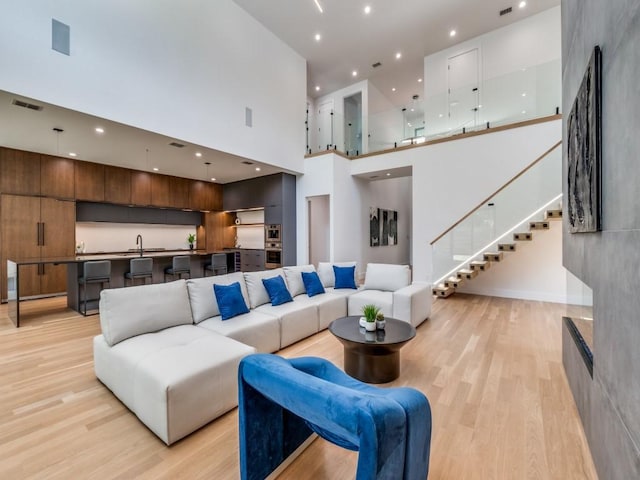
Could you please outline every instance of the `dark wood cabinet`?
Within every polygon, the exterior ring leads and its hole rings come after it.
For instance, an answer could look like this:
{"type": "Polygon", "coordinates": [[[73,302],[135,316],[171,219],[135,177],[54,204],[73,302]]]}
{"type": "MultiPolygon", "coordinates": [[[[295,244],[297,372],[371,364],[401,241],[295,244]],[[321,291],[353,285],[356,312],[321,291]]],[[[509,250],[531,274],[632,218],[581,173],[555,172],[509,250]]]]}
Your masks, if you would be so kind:
{"type": "Polygon", "coordinates": [[[75,182],[76,200],[82,200],[102,202],[105,201],[105,165],[81,161],[75,161],[75,182]]]}
{"type": "Polygon", "coordinates": [[[155,174],[151,176],[151,205],[159,207],[167,207],[171,206],[170,195],[170,186],[169,177],[165,175],[159,175],[155,174]]]}
{"type": "Polygon", "coordinates": [[[48,155],[41,155],[40,170],[41,174],[40,191],[40,195],[51,197],[69,199],[75,199],[75,161],[70,159],[50,156],[48,155]]]}
{"type": "Polygon", "coordinates": [[[234,221],[235,215],[223,212],[210,212],[205,214],[206,246],[207,251],[217,251],[226,248],[231,248],[235,247],[235,226],[234,221]]]}
{"type": "Polygon", "coordinates": [[[172,176],[168,177],[169,187],[169,205],[173,208],[189,208],[189,202],[190,180],[184,178],[172,176]]]}
{"type": "Polygon", "coordinates": [[[104,193],[106,202],[128,205],[134,203],[131,201],[132,185],[131,178],[132,174],[131,170],[123,168],[111,166],[105,166],[105,191],[104,193]]]}
{"type": "Polygon", "coordinates": [[[189,203],[189,208],[196,210],[211,210],[207,207],[213,202],[213,188],[209,182],[195,180],[190,182],[189,203]]]}
{"type": "MultiPolygon", "coordinates": [[[[2,233],[1,251],[2,281],[2,298],[6,300],[6,259],[35,259],[59,257],[73,255],[75,244],[75,202],[54,199],[3,194],[0,198],[0,210],[2,233]]],[[[27,296],[62,292],[66,291],[66,270],[64,266],[55,266],[51,265],[44,268],[36,266],[23,267],[20,271],[20,290],[22,295],[27,296]]]]}
{"type": "Polygon", "coordinates": [[[131,204],[139,206],[146,206],[151,205],[151,181],[152,175],[147,172],[132,170],[130,175],[131,187],[131,204]]]}
{"type": "Polygon", "coordinates": [[[36,153],[4,148],[0,148],[0,192],[12,194],[33,195],[40,195],[40,190],[41,173],[40,170],[40,154],[36,153]]]}

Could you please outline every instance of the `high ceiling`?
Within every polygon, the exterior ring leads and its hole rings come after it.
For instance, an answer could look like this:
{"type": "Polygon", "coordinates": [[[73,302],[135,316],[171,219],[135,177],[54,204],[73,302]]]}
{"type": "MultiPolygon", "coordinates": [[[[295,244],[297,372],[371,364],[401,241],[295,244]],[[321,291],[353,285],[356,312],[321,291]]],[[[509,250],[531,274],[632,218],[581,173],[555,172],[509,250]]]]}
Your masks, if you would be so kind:
{"type": "Polygon", "coordinates": [[[425,56],[560,4],[560,0],[527,0],[524,8],[519,8],[520,0],[264,0],[233,0],[307,60],[309,97],[317,97],[347,86],[359,80],[367,79],[396,105],[408,104],[413,94],[422,94],[423,87],[417,80],[423,76],[423,61],[425,56]],[[510,7],[513,12],[500,16],[500,11],[510,7]],[[366,6],[370,6],[370,14],[363,12],[366,6]],[[371,66],[377,62],[383,64],[375,69],[371,66]],[[450,30],[456,30],[456,36],[450,37],[450,30]],[[316,33],[321,35],[320,41],[315,40],[316,33]],[[355,69],[358,73],[357,78],[351,75],[355,69]],[[321,6],[323,13],[319,11],[315,1],[321,6]],[[401,59],[396,59],[396,53],[401,53],[401,59]]]}

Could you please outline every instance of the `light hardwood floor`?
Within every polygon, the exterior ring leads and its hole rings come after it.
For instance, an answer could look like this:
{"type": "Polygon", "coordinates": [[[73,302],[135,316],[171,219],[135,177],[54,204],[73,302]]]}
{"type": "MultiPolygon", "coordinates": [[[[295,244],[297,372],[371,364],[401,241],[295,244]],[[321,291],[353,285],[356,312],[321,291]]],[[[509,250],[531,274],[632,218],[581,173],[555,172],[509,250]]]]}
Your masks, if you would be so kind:
{"type": "MultiPolygon", "coordinates": [[[[457,294],[449,299],[435,301],[431,318],[418,328],[417,337],[401,350],[401,377],[390,385],[408,385],[422,390],[429,398],[434,415],[429,479],[593,479],[597,478],[561,362],[561,319],[565,307],[555,304],[457,294]]],[[[157,478],[238,479],[237,410],[232,411],[169,448],[164,445],[94,377],[91,338],[100,332],[98,316],[84,318],[65,308],[65,300],[58,298],[24,303],[25,311],[34,314],[17,330],[8,320],[5,306],[0,307],[0,479],[44,478],[49,479],[157,478]]],[[[358,454],[342,450],[318,438],[282,475],[281,479],[353,479],[358,454]]],[[[320,355],[342,367],[342,346],[327,330],[281,351],[284,356],[320,355]]]]}

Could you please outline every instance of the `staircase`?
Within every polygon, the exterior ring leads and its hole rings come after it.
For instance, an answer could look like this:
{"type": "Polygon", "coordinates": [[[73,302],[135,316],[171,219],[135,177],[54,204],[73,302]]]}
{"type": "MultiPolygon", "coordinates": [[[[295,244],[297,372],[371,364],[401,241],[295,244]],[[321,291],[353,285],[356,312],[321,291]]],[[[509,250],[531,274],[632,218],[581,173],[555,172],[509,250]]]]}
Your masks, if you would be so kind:
{"type": "Polygon", "coordinates": [[[562,219],[562,208],[546,210],[543,221],[532,221],[528,222],[528,231],[513,233],[513,243],[497,243],[497,251],[488,251],[483,253],[481,258],[472,260],[465,266],[432,289],[433,295],[439,298],[446,298],[452,295],[465,281],[471,281],[486,271],[490,269],[493,262],[500,262],[505,260],[509,256],[509,253],[516,253],[517,242],[528,242],[533,241],[534,231],[539,230],[549,230],[551,221],[562,219]],[[505,258],[505,251],[507,254],[505,258]]]}

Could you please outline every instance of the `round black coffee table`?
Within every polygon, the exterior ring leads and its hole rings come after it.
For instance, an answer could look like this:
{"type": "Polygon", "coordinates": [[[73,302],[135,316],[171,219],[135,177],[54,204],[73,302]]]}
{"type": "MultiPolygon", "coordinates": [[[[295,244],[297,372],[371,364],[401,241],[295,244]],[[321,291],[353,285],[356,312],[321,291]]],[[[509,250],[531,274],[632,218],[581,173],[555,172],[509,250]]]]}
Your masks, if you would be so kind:
{"type": "Polygon", "coordinates": [[[340,340],[344,347],[344,369],[347,374],[366,383],[385,383],[397,379],[400,373],[400,350],[402,346],[414,337],[416,333],[415,328],[407,322],[386,317],[386,326],[384,330],[377,330],[373,332],[366,332],[364,328],[359,326],[359,316],[348,316],[333,321],[329,326],[330,332],[340,340]]]}

